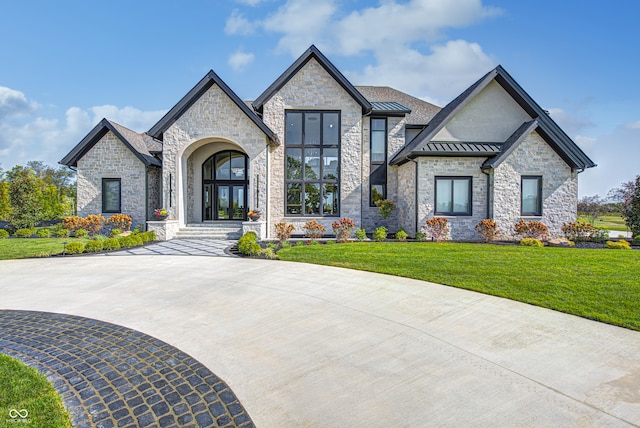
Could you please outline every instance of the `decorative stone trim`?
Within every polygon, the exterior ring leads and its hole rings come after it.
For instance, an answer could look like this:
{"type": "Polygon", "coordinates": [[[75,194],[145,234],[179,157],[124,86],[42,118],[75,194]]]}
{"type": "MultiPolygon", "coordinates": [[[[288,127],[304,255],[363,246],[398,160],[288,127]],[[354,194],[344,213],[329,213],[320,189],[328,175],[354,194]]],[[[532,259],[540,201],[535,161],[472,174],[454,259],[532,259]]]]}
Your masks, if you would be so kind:
{"type": "Polygon", "coordinates": [[[266,235],[267,229],[265,221],[247,221],[242,223],[243,235],[250,231],[254,231],[257,235],[259,240],[263,240],[267,238],[267,233],[266,235]]]}
{"type": "Polygon", "coordinates": [[[166,241],[174,238],[179,230],[180,225],[178,220],[167,220],[165,221],[147,221],[147,230],[155,232],[157,237],[157,241],[166,241]]]}

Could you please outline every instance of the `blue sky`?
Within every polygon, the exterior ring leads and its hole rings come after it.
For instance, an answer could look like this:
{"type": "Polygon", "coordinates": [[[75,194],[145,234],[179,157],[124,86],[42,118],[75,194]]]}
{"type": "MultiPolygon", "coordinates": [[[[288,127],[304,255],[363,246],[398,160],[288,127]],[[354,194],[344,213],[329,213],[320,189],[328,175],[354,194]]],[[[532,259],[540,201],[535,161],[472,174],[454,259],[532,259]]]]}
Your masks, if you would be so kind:
{"type": "Polygon", "coordinates": [[[4,2],[0,15],[0,165],[5,169],[34,159],[54,165],[104,116],[137,131],[147,130],[212,68],[243,100],[255,98],[313,43],[356,85],[388,85],[442,106],[496,65],[500,63],[599,165],[580,174],[580,195],[605,194],[612,188],[640,174],[640,72],[640,27],[635,23],[640,13],[640,1],[624,0],[611,2],[539,0],[535,2],[496,0],[285,0],[108,1],[26,1],[4,2]]]}

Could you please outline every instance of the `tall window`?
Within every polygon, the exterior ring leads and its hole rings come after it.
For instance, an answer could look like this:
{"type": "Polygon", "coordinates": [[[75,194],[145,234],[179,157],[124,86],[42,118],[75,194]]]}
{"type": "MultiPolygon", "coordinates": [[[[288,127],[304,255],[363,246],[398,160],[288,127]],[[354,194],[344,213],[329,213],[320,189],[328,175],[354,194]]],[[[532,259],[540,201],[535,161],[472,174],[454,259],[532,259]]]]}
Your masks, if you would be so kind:
{"type": "Polygon", "coordinates": [[[102,213],[121,213],[121,178],[102,178],[102,213]]]}
{"type": "Polygon", "coordinates": [[[521,215],[526,216],[542,216],[542,176],[521,176],[521,215]]]}
{"type": "Polygon", "coordinates": [[[385,199],[387,194],[387,170],[386,166],[387,154],[387,122],[385,118],[371,118],[370,143],[370,206],[375,206],[375,202],[381,199],[385,199]]]}
{"type": "Polygon", "coordinates": [[[285,115],[286,122],[285,127],[285,184],[286,194],[285,199],[286,215],[329,216],[337,216],[339,212],[339,159],[340,133],[340,113],[331,111],[287,111],[285,115]]]}
{"type": "Polygon", "coordinates": [[[472,202],[471,198],[472,190],[472,177],[435,177],[435,215],[472,215],[472,202]]]}

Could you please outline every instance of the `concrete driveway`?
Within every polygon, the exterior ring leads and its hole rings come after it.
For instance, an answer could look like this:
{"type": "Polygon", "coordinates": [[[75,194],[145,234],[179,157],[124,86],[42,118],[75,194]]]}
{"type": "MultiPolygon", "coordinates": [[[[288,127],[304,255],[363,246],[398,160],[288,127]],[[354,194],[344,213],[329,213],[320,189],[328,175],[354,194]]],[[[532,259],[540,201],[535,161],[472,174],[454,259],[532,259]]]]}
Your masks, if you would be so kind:
{"type": "Polygon", "coordinates": [[[640,426],[640,333],[502,299],[430,283],[363,272],[301,264],[233,258],[161,256],[134,256],[126,257],[80,257],[0,261],[0,308],[68,313],[98,319],[142,331],[187,352],[227,382],[258,427],[523,426],[640,426]]]}

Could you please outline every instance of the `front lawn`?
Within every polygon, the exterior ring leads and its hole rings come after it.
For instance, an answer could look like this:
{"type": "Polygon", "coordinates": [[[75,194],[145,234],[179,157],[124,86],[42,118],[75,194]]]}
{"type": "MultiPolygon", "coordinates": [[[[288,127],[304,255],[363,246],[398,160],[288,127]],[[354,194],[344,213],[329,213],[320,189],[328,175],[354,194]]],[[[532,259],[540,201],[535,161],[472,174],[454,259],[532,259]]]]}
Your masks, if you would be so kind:
{"type": "Polygon", "coordinates": [[[0,260],[35,257],[46,257],[52,255],[63,253],[64,247],[64,242],[80,242],[84,244],[90,239],[82,238],[12,238],[10,239],[0,239],[0,260]]]}
{"type": "Polygon", "coordinates": [[[602,215],[595,219],[595,221],[591,222],[590,219],[585,216],[579,216],[578,220],[591,223],[595,228],[616,231],[629,231],[624,219],[621,215],[608,214],[606,215],[602,215]]]}
{"type": "Polygon", "coordinates": [[[391,242],[375,243],[371,242],[355,243],[331,245],[296,246],[279,250],[278,256],[283,260],[329,265],[401,276],[478,291],[572,314],[579,316],[640,331],[640,251],[566,248],[538,248],[507,245],[417,242],[405,243],[391,242]]]}

